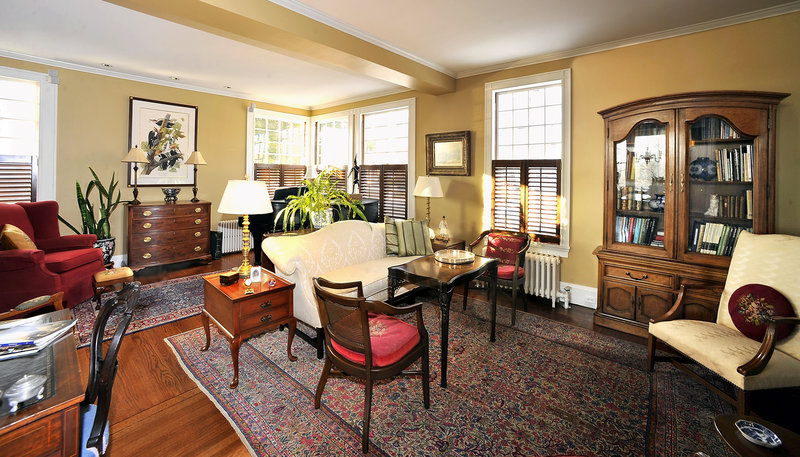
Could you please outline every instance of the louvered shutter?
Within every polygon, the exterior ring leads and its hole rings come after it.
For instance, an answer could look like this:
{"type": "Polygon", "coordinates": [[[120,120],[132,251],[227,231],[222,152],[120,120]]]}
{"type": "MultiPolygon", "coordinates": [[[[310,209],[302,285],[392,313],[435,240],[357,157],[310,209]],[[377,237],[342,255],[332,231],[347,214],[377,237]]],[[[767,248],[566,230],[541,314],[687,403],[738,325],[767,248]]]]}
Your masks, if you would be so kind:
{"type": "Polygon", "coordinates": [[[374,198],[380,200],[378,217],[380,221],[386,216],[394,218],[403,219],[407,218],[407,189],[408,169],[407,165],[363,165],[361,169],[359,180],[359,190],[363,198],[374,198]]]}
{"type": "Polygon", "coordinates": [[[277,188],[281,187],[281,169],[279,164],[254,164],[254,168],[255,180],[265,182],[267,186],[269,195],[272,196],[277,188]]]}
{"type": "Polygon", "coordinates": [[[523,168],[522,161],[497,160],[493,162],[493,195],[492,204],[493,228],[516,231],[520,231],[522,224],[522,188],[523,168]]]}
{"type": "Polygon", "coordinates": [[[345,192],[347,191],[347,166],[342,169],[333,167],[329,167],[328,170],[331,177],[331,182],[333,182],[336,189],[345,192]]]}
{"type": "Polygon", "coordinates": [[[530,161],[527,167],[527,232],[532,235],[536,233],[538,241],[549,242],[558,242],[560,221],[559,212],[559,193],[560,161],[554,160],[552,161],[530,161]]]}
{"type": "Polygon", "coordinates": [[[294,187],[302,185],[303,180],[306,173],[306,166],[302,165],[285,165],[281,165],[282,173],[281,187],[294,187]]]}
{"type": "Polygon", "coordinates": [[[0,155],[0,202],[10,203],[23,202],[31,202],[35,201],[36,178],[35,157],[29,156],[10,156],[0,155]]]}

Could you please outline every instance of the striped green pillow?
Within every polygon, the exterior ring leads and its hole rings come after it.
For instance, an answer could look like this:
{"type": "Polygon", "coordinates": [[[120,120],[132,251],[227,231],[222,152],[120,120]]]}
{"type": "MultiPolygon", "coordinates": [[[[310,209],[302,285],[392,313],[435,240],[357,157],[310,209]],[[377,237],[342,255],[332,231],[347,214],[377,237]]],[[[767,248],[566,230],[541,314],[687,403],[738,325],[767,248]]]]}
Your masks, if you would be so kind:
{"type": "Polygon", "coordinates": [[[395,224],[395,220],[387,216],[385,219],[385,229],[386,251],[386,255],[398,255],[399,250],[398,239],[398,232],[397,227],[395,224]]]}
{"type": "Polygon", "coordinates": [[[428,255],[433,254],[432,244],[429,235],[428,220],[420,221],[394,220],[397,232],[398,256],[428,255]]]}

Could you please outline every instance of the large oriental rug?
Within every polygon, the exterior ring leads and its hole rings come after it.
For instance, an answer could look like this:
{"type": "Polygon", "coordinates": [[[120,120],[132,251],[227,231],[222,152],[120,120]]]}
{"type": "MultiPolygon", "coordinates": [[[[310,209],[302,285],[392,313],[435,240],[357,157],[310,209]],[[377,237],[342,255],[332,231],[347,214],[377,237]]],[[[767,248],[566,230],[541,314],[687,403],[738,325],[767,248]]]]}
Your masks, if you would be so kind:
{"type": "MultiPolygon", "coordinates": [[[[209,274],[205,273],[181,278],[173,279],[141,286],[137,308],[134,312],[132,320],[125,334],[136,332],[201,313],[204,297],[202,276],[209,274]]],[[[76,320],[76,330],[80,347],[88,345],[91,339],[91,334],[95,319],[99,311],[95,310],[95,302],[90,300],[77,305],[72,311],[73,316],[76,320]]],[[[107,327],[107,338],[111,337],[116,327],[113,321],[116,317],[112,314],[111,323],[107,327]]],[[[112,297],[113,292],[102,295],[102,300],[106,300],[112,297]]]]}
{"type": "MultiPolygon", "coordinates": [[[[372,455],[409,456],[665,456],[686,457],[699,450],[715,456],[729,455],[712,427],[714,415],[732,412],[732,408],[703,387],[664,363],[651,375],[645,370],[645,347],[519,312],[517,328],[510,327],[508,309],[500,309],[497,342],[489,343],[488,305],[472,300],[467,312],[451,311],[450,370],[447,389],[439,387],[439,313],[436,305],[425,306],[425,322],[431,336],[431,408],[423,409],[420,378],[396,379],[376,385],[373,396],[370,451],[372,455]]],[[[364,384],[336,377],[328,381],[321,410],[313,410],[313,397],[322,365],[309,345],[295,338],[293,349],[299,360],[289,363],[286,354],[286,331],[270,333],[247,341],[240,348],[240,382],[237,390],[227,388],[233,373],[228,341],[212,331],[213,343],[207,352],[199,352],[205,341],[202,328],[166,338],[185,370],[228,419],[254,456],[359,456],[364,384]]]]}

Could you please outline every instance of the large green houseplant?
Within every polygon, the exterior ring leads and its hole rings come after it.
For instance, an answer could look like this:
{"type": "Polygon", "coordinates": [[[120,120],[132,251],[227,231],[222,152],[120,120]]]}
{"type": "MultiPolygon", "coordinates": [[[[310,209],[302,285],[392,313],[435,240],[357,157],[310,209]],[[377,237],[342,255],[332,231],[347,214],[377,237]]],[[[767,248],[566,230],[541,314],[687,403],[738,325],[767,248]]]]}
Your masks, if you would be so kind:
{"type": "Polygon", "coordinates": [[[93,179],[87,184],[85,192],[82,191],[80,183],[76,179],[76,198],[81,217],[82,229],[79,230],[60,215],[58,217],[60,221],[77,234],[95,234],[99,240],[96,246],[103,249],[104,263],[108,264],[114,252],[115,238],[111,236],[110,221],[110,216],[121,202],[121,192],[117,189],[118,183],[113,172],[108,187],[104,186],[93,169],[89,167],[93,179]],[[96,188],[98,196],[97,216],[95,212],[95,207],[90,198],[96,188]]]}
{"type": "Polygon", "coordinates": [[[315,228],[330,224],[332,220],[332,214],[333,208],[345,212],[352,218],[356,217],[368,221],[363,212],[363,204],[352,199],[348,193],[335,187],[338,180],[330,170],[325,170],[313,179],[306,179],[303,183],[307,189],[305,193],[288,197],[286,207],[277,213],[275,219],[276,221],[283,217],[283,230],[294,229],[295,215],[300,213],[300,227],[304,226],[309,219],[315,228]]]}

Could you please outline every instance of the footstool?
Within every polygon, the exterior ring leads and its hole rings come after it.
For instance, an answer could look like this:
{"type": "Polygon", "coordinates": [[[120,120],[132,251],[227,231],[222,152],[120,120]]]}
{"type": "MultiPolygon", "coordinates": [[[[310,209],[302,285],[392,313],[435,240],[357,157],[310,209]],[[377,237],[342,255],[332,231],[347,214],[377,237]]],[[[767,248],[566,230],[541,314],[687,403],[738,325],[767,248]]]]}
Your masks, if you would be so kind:
{"type": "Polygon", "coordinates": [[[122,284],[133,281],[134,277],[133,271],[128,267],[121,267],[100,271],[95,273],[92,280],[94,291],[94,295],[93,300],[97,302],[97,308],[101,304],[100,299],[102,294],[107,287],[117,284],[122,284]]]}

